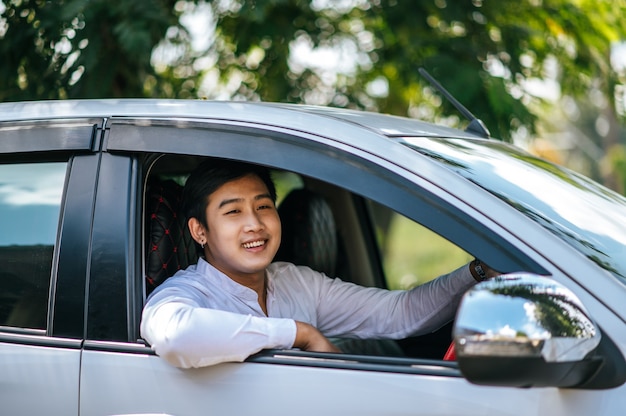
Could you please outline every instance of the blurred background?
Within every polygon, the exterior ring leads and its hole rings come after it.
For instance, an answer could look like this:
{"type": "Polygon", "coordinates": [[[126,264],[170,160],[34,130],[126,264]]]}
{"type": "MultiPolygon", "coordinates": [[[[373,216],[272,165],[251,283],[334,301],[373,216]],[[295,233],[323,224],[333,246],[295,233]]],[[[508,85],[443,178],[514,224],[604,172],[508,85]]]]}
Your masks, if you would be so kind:
{"type": "Polygon", "coordinates": [[[0,5],[0,101],[87,98],[150,97],[232,100],[257,100],[317,104],[376,111],[419,118],[462,128],[468,123],[417,73],[423,66],[462,103],[485,122],[495,138],[511,142],[590,177],[623,194],[626,186],[626,0],[458,0],[254,0],[181,1],[167,0],[1,0],[0,5]]]}

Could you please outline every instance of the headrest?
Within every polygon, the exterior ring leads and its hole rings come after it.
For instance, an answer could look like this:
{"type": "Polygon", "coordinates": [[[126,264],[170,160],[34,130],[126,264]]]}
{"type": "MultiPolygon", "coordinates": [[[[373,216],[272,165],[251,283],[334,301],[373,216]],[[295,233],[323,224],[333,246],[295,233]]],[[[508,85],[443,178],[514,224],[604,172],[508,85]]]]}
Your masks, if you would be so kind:
{"type": "Polygon", "coordinates": [[[178,270],[183,269],[197,261],[197,257],[195,245],[184,219],[179,213],[179,208],[182,195],[182,186],[171,180],[161,181],[157,179],[151,179],[148,184],[146,196],[146,228],[147,232],[146,243],[146,290],[147,294],[178,270]]]}
{"type": "Polygon", "coordinates": [[[297,189],[290,192],[280,205],[278,209],[282,225],[282,238],[281,245],[275,259],[277,261],[287,261],[299,265],[305,265],[334,278],[336,272],[338,248],[336,227],[332,211],[326,200],[320,195],[305,189],[297,189]]]}

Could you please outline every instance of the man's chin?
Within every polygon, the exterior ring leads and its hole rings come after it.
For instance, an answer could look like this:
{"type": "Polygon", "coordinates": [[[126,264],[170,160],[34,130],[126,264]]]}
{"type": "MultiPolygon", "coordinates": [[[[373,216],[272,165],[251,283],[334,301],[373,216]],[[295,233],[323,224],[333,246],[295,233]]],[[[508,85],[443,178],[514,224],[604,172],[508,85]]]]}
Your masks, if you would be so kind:
{"type": "Polygon", "coordinates": [[[267,268],[271,263],[271,260],[267,260],[269,261],[257,262],[248,264],[242,267],[243,271],[244,271],[249,274],[254,274],[263,272],[264,273],[267,268]]]}

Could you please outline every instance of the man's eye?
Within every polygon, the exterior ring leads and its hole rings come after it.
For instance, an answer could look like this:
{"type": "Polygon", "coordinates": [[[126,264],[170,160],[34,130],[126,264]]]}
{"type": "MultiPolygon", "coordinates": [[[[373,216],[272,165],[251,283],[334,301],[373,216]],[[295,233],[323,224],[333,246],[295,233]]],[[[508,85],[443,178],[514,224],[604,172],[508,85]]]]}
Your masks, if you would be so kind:
{"type": "Polygon", "coordinates": [[[228,211],[224,214],[227,215],[232,214],[236,214],[240,212],[238,209],[235,209],[228,211]]]}

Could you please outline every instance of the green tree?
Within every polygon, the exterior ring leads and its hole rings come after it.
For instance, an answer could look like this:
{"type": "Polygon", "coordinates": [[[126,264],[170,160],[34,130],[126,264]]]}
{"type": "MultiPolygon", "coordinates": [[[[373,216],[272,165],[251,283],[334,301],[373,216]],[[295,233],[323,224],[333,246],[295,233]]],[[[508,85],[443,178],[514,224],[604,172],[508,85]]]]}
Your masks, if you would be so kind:
{"type": "Polygon", "coordinates": [[[347,2],[334,1],[320,2],[317,9],[311,8],[309,2],[293,0],[268,0],[242,3],[241,7],[221,15],[218,34],[232,46],[227,52],[220,50],[221,72],[227,76],[234,69],[246,72],[244,85],[254,85],[239,91],[249,98],[257,94],[264,99],[303,102],[309,97],[322,97],[321,104],[371,109],[394,114],[413,115],[430,118],[453,113],[425,83],[418,73],[418,67],[424,66],[456,97],[486,122],[496,136],[508,140],[517,128],[524,127],[533,133],[538,115],[545,111],[545,103],[530,94],[525,87],[530,80],[552,78],[560,83],[563,94],[582,97],[592,88],[598,89],[607,97],[614,97],[616,85],[623,81],[609,64],[612,43],[626,38],[626,22],[622,17],[626,9],[624,1],[520,0],[448,2],[444,0],[421,1],[397,0],[355,1],[339,10],[337,5],[347,2]],[[287,66],[289,47],[296,42],[308,43],[313,47],[350,47],[354,52],[355,72],[334,78],[332,85],[325,85],[315,68],[295,69],[287,66]],[[264,51],[266,58],[251,70],[239,65],[249,52],[258,48],[264,51]],[[367,92],[375,82],[387,85],[385,94],[377,96],[367,92]],[[558,73],[549,74],[551,62],[558,62],[558,73]],[[311,94],[323,89],[325,94],[311,94]]]}
{"type": "Polygon", "coordinates": [[[609,64],[611,45],[626,38],[625,0],[503,0],[499,1],[395,0],[219,0],[210,2],[163,0],[111,1],[99,0],[5,0],[0,27],[0,52],[4,59],[0,69],[0,101],[51,98],[103,97],[194,97],[246,99],[323,104],[414,116],[455,125],[461,123],[455,111],[419,76],[418,67],[425,67],[455,96],[487,124],[495,136],[509,141],[520,128],[534,133],[538,116],[545,113],[547,104],[527,91],[528,81],[551,79],[560,84],[562,93],[581,99],[592,89],[598,90],[615,106],[616,86],[623,89],[624,77],[609,64]],[[294,49],[304,46],[318,51],[325,48],[343,51],[341,62],[345,70],[337,73],[316,63],[305,65],[294,59],[294,49]],[[194,46],[187,27],[181,24],[181,16],[200,10],[210,10],[210,42],[200,49],[194,46]],[[155,63],[155,49],[165,53],[155,63]]]}
{"type": "MultiPolygon", "coordinates": [[[[161,91],[145,91],[150,80],[161,80],[167,77],[156,73],[151,61],[152,50],[165,36],[169,28],[180,28],[174,0],[144,0],[122,1],[92,0],[10,0],[5,2],[0,22],[0,53],[2,60],[0,67],[0,101],[9,101],[64,98],[139,97],[147,94],[164,95],[161,91]]],[[[180,30],[177,41],[187,41],[185,30],[180,30]]]]}

